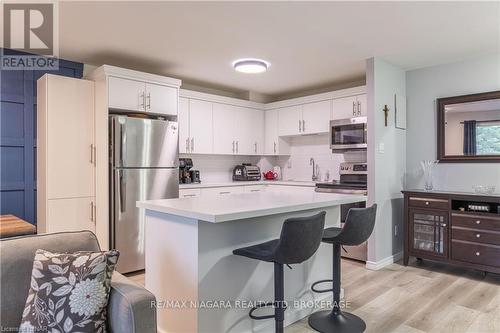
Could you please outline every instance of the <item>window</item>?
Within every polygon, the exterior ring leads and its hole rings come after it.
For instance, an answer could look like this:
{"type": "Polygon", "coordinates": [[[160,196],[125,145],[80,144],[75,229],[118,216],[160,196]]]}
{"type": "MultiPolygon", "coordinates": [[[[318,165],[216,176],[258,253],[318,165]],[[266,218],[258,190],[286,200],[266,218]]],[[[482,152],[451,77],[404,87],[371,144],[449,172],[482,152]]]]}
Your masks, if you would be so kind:
{"type": "Polygon", "coordinates": [[[476,130],[476,139],[477,155],[496,155],[500,154],[500,122],[490,123],[478,124],[476,130]]]}

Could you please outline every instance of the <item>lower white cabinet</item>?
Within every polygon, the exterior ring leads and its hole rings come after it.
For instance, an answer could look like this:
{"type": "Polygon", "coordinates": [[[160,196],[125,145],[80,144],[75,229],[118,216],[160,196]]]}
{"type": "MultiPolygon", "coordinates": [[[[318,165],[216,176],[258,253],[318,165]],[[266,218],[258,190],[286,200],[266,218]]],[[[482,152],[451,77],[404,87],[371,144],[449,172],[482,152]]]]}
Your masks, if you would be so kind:
{"type": "Polygon", "coordinates": [[[206,188],[202,188],[201,191],[201,195],[203,196],[210,195],[215,196],[224,195],[228,195],[240,193],[244,193],[244,187],[242,186],[232,186],[230,187],[226,187],[206,188]]]}
{"type": "Polygon", "coordinates": [[[38,233],[44,233],[57,232],[74,231],[89,230],[95,233],[95,218],[96,214],[95,197],[84,197],[82,198],[52,199],[47,201],[47,206],[46,219],[47,223],[43,222],[38,224],[38,233]]]}
{"type": "Polygon", "coordinates": [[[306,186],[286,185],[270,185],[268,190],[271,191],[283,192],[292,193],[290,192],[297,193],[310,193],[314,192],[315,188],[315,187],[310,186],[306,186]]]}
{"type": "Polygon", "coordinates": [[[199,197],[201,194],[201,189],[197,188],[193,188],[195,189],[180,189],[179,192],[179,198],[188,198],[199,197]]]}
{"type": "Polygon", "coordinates": [[[251,193],[258,192],[262,192],[266,190],[268,186],[266,185],[246,185],[248,186],[244,186],[244,192],[251,193]]]}

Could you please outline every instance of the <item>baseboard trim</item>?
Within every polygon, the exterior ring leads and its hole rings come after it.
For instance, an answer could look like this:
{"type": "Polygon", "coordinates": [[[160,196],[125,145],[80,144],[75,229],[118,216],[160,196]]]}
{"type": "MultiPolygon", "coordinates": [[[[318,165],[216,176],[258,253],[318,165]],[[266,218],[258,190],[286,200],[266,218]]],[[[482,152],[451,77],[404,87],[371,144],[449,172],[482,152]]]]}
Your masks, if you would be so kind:
{"type": "Polygon", "coordinates": [[[403,254],[402,252],[399,252],[395,254],[378,261],[366,261],[366,268],[372,270],[379,270],[387,266],[396,262],[402,258],[403,254]]]}

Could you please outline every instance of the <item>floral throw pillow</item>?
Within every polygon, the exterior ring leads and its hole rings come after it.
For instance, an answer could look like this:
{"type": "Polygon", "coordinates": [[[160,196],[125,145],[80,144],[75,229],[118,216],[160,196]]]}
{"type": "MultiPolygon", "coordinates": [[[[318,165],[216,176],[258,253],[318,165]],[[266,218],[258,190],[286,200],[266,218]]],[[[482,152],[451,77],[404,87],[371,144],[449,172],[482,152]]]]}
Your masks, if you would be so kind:
{"type": "Polygon", "coordinates": [[[106,308],[110,291],[111,277],[118,259],[119,253],[115,250],[101,252],[53,253],[38,249],[35,255],[33,266],[30,289],[22,316],[19,332],[49,332],[54,333],[85,332],[106,333],[106,308]]]}

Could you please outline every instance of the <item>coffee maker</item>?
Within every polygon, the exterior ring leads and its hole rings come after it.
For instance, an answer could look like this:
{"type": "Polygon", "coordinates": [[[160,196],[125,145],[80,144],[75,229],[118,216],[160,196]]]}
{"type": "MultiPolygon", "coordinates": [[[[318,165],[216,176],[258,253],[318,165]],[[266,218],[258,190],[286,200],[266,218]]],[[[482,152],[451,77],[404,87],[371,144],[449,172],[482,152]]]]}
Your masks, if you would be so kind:
{"type": "Polygon", "coordinates": [[[193,165],[192,159],[190,158],[180,158],[179,161],[179,183],[182,184],[199,183],[201,182],[199,170],[196,170],[192,169],[193,165]]]}
{"type": "Polygon", "coordinates": [[[188,158],[179,158],[179,183],[182,184],[190,184],[191,182],[191,176],[189,171],[193,166],[193,164],[192,159],[188,158]]]}

